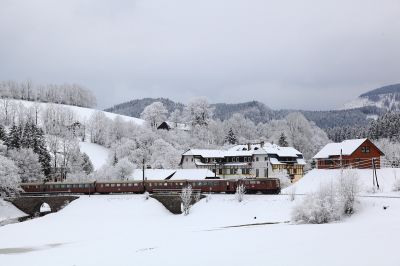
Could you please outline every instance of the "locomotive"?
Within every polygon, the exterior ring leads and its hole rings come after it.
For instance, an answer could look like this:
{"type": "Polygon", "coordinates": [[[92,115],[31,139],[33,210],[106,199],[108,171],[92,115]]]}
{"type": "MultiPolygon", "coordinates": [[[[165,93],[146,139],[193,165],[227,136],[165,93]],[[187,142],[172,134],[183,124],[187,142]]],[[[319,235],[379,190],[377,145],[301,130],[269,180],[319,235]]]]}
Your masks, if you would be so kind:
{"type": "Polygon", "coordinates": [[[186,187],[190,186],[195,190],[204,193],[235,193],[238,186],[243,184],[247,194],[254,194],[258,193],[267,194],[280,194],[280,181],[276,178],[255,178],[253,179],[225,180],[219,179],[189,180],[191,179],[179,180],[145,180],[141,181],[137,180],[115,181],[98,181],[76,182],[49,182],[27,183],[22,183],[21,186],[25,193],[50,193],[93,194],[129,193],[135,193],[139,194],[145,192],[154,193],[158,191],[179,191],[186,187]]]}

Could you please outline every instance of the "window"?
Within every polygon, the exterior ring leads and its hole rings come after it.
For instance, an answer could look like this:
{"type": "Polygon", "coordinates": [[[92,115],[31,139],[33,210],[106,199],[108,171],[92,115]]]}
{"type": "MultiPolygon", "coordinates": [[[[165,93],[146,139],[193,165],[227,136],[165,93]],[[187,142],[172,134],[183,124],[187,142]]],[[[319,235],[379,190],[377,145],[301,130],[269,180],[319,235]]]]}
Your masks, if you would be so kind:
{"type": "Polygon", "coordinates": [[[259,161],[259,159],[260,158],[256,157],[256,161],[259,161]]]}
{"type": "Polygon", "coordinates": [[[242,170],[242,174],[246,174],[246,169],[244,168],[240,169],[242,170]]]}
{"type": "Polygon", "coordinates": [[[111,184],[111,187],[115,187],[115,184],[111,184]]]}
{"type": "Polygon", "coordinates": [[[244,162],[247,162],[247,157],[244,157],[244,162]]]}
{"type": "Polygon", "coordinates": [[[259,169],[256,169],[256,177],[259,177],[259,169]]]}
{"type": "Polygon", "coordinates": [[[363,153],[370,153],[370,147],[368,146],[363,146],[365,147],[361,147],[362,154],[363,153]]]}
{"type": "Polygon", "coordinates": [[[265,157],[265,161],[269,160],[268,159],[268,157],[265,157]]]}
{"type": "MultiPolygon", "coordinates": [[[[128,186],[130,186],[130,187],[134,185],[131,183],[129,183],[128,186]]],[[[136,183],[135,185],[137,185],[136,183]]]]}
{"type": "Polygon", "coordinates": [[[195,161],[194,160],[194,158],[191,158],[191,162],[195,161]]]}
{"type": "Polygon", "coordinates": [[[223,174],[223,169],[219,169],[219,174],[223,175],[221,174],[223,174]]]}
{"type": "Polygon", "coordinates": [[[120,184],[116,184],[117,187],[120,187],[122,185],[120,184]]]}
{"type": "Polygon", "coordinates": [[[109,187],[111,185],[109,184],[105,184],[105,187],[109,187]]]}
{"type": "Polygon", "coordinates": [[[268,175],[268,169],[264,169],[264,177],[267,177],[268,175]]]}
{"type": "Polygon", "coordinates": [[[186,158],[186,162],[188,162],[188,158],[186,158]]]}

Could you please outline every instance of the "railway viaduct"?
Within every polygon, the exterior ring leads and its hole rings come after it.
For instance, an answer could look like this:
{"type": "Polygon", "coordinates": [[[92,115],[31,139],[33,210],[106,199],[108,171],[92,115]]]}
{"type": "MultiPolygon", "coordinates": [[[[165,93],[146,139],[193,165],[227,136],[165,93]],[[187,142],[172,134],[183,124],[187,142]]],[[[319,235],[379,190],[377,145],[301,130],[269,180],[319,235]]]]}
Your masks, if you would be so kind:
{"type": "Polygon", "coordinates": [[[76,196],[23,196],[7,200],[15,206],[22,211],[31,216],[35,215],[40,213],[40,208],[43,203],[47,203],[50,207],[52,212],[56,212],[60,210],[60,209],[74,200],[80,198],[76,196]]]}

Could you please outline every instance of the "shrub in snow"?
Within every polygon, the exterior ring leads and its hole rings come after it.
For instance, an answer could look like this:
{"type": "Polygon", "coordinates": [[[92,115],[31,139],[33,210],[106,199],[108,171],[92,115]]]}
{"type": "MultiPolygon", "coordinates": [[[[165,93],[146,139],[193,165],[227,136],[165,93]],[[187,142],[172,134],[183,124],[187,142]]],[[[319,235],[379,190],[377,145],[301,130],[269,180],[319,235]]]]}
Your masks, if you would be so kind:
{"type": "Polygon", "coordinates": [[[354,209],[355,199],[360,189],[357,173],[351,170],[344,170],[338,178],[338,181],[334,184],[322,187],[315,193],[308,195],[301,204],[295,207],[292,213],[292,219],[297,222],[312,223],[327,223],[333,221],[339,220],[343,214],[348,215],[354,213],[354,209]]]}
{"type": "Polygon", "coordinates": [[[14,162],[5,157],[0,155],[0,196],[6,196],[11,195],[16,192],[18,192],[19,183],[21,182],[19,171],[18,167],[14,164],[14,162]]]}
{"type": "Polygon", "coordinates": [[[149,199],[150,195],[148,191],[145,191],[144,194],[144,199],[147,200],[149,199]]]}
{"type": "Polygon", "coordinates": [[[344,170],[341,174],[337,185],[336,185],[339,198],[343,206],[345,215],[346,214],[352,214],[354,211],[355,196],[359,193],[360,189],[357,172],[356,172],[349,169],[348,170],[344,170]]]}
{"type": "Polygon", "coordinates": [[[245,186],[242,184],[241,184],[237,186],[236,191],[236,195],[235,193],[236,199],[239,201],[237,202],[242,202],[244,198],[245,190],[245,186]]]}
{"type": "Polygon", "coordinates": [[[341,219],[342,210],[343,210],[339,200],[338,200],[336,191],[333,186],[328,186],[322,187],[315,193],[306,196],[303,202],[299,205],[295,207],[292,213],[292,220],[296,222],[308,223],[319,224],[323,223],[327,223],[341,219]]]}
{"type": "Polygon", "coordinates": [[[188,215],[190,211],[191,206],[192,196],[193,190],[192,192],[192,188],[190,185],[184,188],[183,188],[181,193],[180,196],[182,203],[182,212],[185,214],[183,215],[188,215]]]}
{"type": "Polygon", "coordinates": [[[274,176],[280,180],[281,189],[283,189],[291,185],[291,181],[290,177],[287,172],[287,170],[283,169],[282,170],[276,171],[274,171],[274,176]]]}

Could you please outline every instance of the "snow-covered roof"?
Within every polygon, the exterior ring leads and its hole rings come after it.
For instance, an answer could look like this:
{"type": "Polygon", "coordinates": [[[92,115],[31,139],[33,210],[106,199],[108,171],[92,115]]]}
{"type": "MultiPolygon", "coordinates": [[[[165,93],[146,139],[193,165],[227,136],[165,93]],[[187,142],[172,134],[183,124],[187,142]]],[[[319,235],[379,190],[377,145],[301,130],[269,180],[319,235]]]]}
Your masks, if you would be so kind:
{"type": "MultiPolygon", "coordinates": [[[[261,146],[261,144],[250,144],[250,150],[252,154],[275,154],[279,156],[280,157],[298,157],[298,155],[302,155],[302,153],[292,147],[281,147],[278,145],[269,143],[265,143],[265,144],[261,146]]],[[[248,151],[248,145],[242,145],[244,144],[240,145],[237,145],[229,149],[229,151],[248,151]]]]}
{"type": "Polygon", "coordinates": [[[362,139],[355,139],[345,140],[340,143],[330,143],[323,147],[313,158],[316,159],[321,159],[328,158],[331,156],[340,156],[342,151],[342,155],[351,155],[358,148],[368,139],[364,138],[362,139]]]}
{"type": "MultiPolygon", "coordinates": [[[[202,180],[208,177],[213,177],[215,174],[208,169],[145,169],[145,180],[165,180],[167,177],[171,180],[182,180],[186,179],[193,180],[202,180]]],[[[133,173],[130,177],[131,180],[142,180],[143,176],[143,172],[142,169],[135,169],[133,173]]]]}
{"type": "Polygon", "coordinates": [[[249,151],[235,151],[227,150],[229,151],[221,150],[201,149],[191,149],[182,154],[185,155],[201,156],[204,158],[222,158],[226,157],[245,156],[252,156],[253,152],[249,151]]]}

